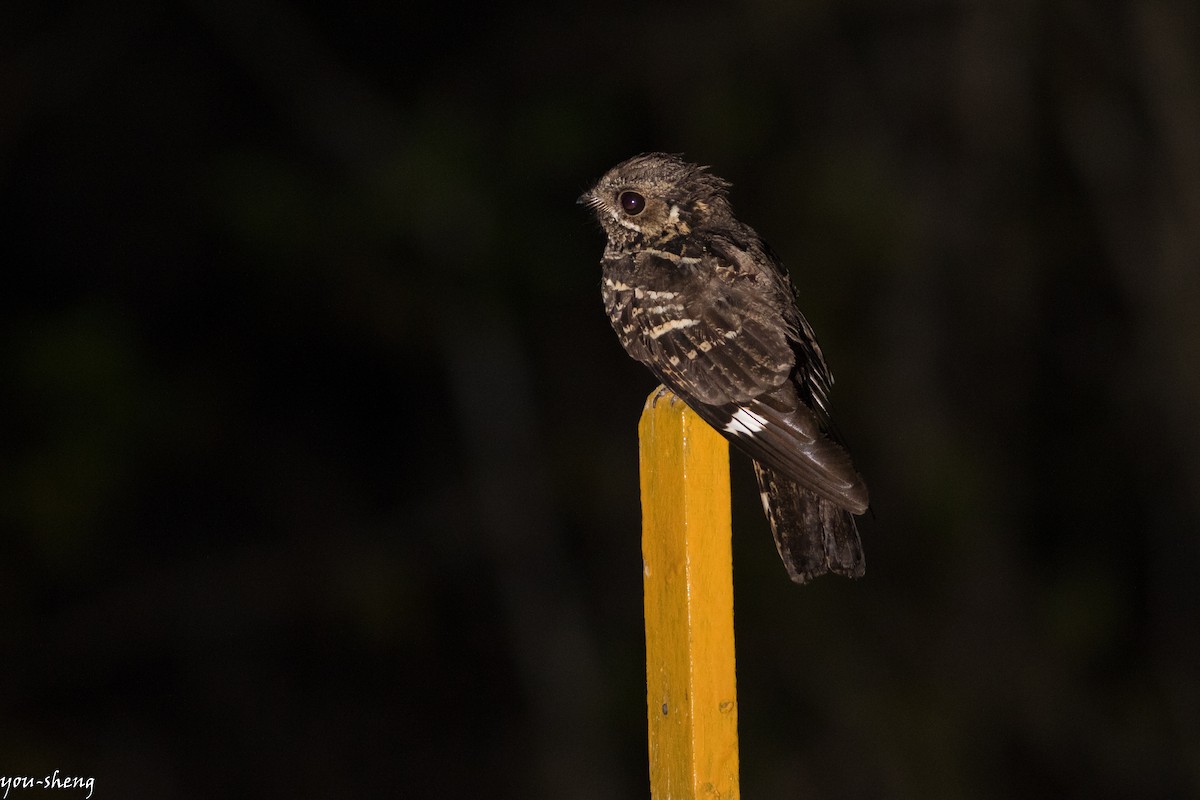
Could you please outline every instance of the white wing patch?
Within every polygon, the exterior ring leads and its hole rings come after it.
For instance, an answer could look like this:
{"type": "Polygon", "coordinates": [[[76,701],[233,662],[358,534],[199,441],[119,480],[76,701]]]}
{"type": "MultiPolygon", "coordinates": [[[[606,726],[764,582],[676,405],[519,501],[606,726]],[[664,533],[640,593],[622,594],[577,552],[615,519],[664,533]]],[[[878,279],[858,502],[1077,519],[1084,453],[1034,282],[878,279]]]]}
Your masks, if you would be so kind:
{"type": "Polygon", "coordinates": [[[767,425],[766,421],[762,416],[740,407],[733,415],[729,422],[724,426],[724,430],[728,433],[742,435],[751,435],[763,431],[767,425]]]}

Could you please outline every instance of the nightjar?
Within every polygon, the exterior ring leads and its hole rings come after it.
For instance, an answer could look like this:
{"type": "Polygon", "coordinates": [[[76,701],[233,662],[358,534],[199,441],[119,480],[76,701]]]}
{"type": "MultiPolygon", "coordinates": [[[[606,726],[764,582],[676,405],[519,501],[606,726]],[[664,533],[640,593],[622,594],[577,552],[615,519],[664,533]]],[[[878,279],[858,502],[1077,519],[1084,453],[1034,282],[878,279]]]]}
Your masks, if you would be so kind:
{"type": "Polygon", "coordinates": [[[833,379],[810,325],[798,309],[794,289],[783,265],[753,229],[734,218],[728,198],[729,184],[701,167],[662,152],[633,157],[611,169],[579,200],[591,208],[608,237],[603,257],[602,297],[612,325],[628,354],[648,367],[658,380],[753,461],[762,501],[780,555],[792,580],[802,583],[829,571],[854,578],[863,575],[864,559],[854,517],[868,510],[868,493],[829,417],[829,394],[833,379]]]}

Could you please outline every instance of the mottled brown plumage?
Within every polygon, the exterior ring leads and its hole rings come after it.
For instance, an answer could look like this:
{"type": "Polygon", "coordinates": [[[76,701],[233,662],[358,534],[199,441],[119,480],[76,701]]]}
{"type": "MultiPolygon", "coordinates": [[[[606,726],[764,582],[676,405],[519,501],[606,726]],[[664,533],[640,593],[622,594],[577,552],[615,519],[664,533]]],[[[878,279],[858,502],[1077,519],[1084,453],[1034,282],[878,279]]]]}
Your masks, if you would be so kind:
{"type": "Polygon", "coordinates": [[[753,460],[765,510],[781,556],[793,580],[801,583],[829,571],[855,578],[863,575],[863,555],[852,514],[862,514],[868,507],[867,489],[833,430],[829,414],[829,391],[833,381],[812,329],[799,311],[787,272],[754,230],[734,219],[727,195],[728,184],[703,168],[669,154],[653,153],[637,156],[611,169],[580,201],[592,208],[609,239],[603,257],[602,297],[612,325],[628,354],[645,364],[660,381],[753,460]]]}

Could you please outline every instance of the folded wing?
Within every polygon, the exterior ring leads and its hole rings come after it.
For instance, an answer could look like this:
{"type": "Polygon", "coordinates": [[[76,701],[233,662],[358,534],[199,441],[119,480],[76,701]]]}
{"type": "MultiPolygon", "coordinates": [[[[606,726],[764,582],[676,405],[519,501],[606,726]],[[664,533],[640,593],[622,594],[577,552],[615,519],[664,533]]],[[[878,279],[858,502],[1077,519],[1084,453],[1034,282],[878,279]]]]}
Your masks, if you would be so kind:
{"type": "Polygon", "coordinates": [[[743,287],[735,283],[717,283],[688,303],[676,302],[676,297],[662,292],[639,304],[628,320],[639,328],[643,360],[659,379],[702,417],[748,455],[851,513],[863,513],[867,507],[867,491],[846,450],[832,437],[825,405],[830,376],[806,322],[795,312],[796,319],[785,319],[779,308],[793,309],[792,304],[772,303],[770,293],[748,282],[743,287]]]}

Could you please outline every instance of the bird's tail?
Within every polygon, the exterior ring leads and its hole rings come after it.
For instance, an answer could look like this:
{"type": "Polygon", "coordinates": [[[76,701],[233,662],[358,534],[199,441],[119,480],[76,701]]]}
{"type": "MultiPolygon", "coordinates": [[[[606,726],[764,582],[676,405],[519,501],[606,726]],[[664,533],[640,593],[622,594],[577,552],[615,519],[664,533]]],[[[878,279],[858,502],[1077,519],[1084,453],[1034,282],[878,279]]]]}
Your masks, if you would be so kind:
{"type": "Polygon", "coordinates": [[[847,511],[831,501],[821,497],[755,461],[754,465],[764,509],[774,536],[778,551],[792,580],[802,584],[817,576],[831,571],[847,577],[858,578],[864,574],[865,564],[861,543],[853,516],[847,511]]]}

